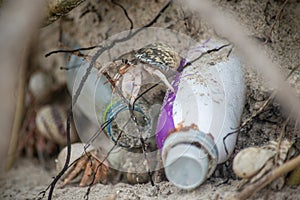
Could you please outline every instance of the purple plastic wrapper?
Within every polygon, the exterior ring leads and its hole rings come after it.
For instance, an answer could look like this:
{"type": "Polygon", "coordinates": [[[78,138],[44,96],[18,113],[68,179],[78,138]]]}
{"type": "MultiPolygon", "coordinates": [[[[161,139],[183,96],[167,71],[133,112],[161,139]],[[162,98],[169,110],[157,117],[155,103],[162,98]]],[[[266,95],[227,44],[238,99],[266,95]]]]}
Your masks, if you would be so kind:
{"type": "Polygon", "coordinates": [[[173,119],[173,105],[178,89],[178,87],[182,73],[182,67],[186,64],[186,60],[182,59],[178,68],[178,73],[177,73],[173,82],[172,85],[174,89],[174,92],[168,91],[164,99],[163,105],[162,105],[160,113],[158,120],[156,131],[156,141],[158,149],[162,149],[164,142],[168,135],[169,131],[174,130],[175,127],[173,119]]]}

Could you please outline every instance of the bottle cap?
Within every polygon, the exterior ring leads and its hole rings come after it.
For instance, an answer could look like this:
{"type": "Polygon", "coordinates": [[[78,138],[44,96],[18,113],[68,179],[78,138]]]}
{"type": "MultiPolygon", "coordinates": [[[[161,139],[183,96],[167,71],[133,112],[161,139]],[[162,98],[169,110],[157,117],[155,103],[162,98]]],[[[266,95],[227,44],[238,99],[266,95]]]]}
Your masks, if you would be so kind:
{"type": "Polygon", "coordinates": [[[176,186],[183,189],[194,189],[205,181],[213,172],[217,164],[218,157],[218,153],[215,145],[213,140],[207,135],[198,130],[191,129],[187,131],[180,131],[172,134],[168,136],[164,144],[162,153],[165,170],[166,175],[169,181],[173,183],[176,186]]]}
{"type": "Polygon", "coordinates": [[[179,144],[169,150],[165,162],[165,172],[168,179],[175,185],[181,188],[186,189],[192,189],[196,187],[206,180],[206,176],[208,172],[208,168],[209,162],[207,156],[204,151],[199,148],[189,144],[179,144]]]}

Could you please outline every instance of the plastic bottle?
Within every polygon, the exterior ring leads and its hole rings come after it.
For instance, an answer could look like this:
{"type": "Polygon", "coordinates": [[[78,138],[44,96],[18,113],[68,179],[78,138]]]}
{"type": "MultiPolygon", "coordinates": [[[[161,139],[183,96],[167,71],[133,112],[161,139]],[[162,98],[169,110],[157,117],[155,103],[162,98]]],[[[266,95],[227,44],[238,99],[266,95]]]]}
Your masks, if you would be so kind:
{"type": "MultiPolygon", "coordinates": [[[[95,133],[101,129],[106,122],[104,131],[113,143],[118,143],[118,146],[129,148],[141,148],[141,142],[139,136],[141,130],[143,133],[143,137],[146,141],[151,135],[154,137],[154,145],[155,143],[155,134],[150,133],[151,119],[143,106],[138,103],[134,105],[134,113],[138,121],[138,125],[132,120],[130,120],[131,115],[128,106],[117,93],[112,91],[112,88],[105,76],[101,75],[99,77],[97,69],[93,68],[86,81],[79,96],[78,100],[73,107],[75,124],[81,140],[87,143],[93,138],[95,133]],[[93,130],[88,130],[91,124],[97,125],[97,128],[93,130]],[[123,135],[118,139],[120,133],[123,135]]],[[[68,67],[73,69],[67,71],[68,88],[74,95],[90,63],[77,56],[71,56],[68,67]]],[[[98,147],[99,145],[100,137],[95,138],[95,142],[98,147]]]]}
{"type": "MultiPolygon", "coordinates": [[[[214,171],[217,164],[225,162],[233,151],[236,141],[237,134],[227,135],[239,126],[240,120],[244,105],[245,97],[245,86],[241,64],[232,53],[227,57],[231,47],[224,47],[217,51],[213,51],[204,55],[181,72],[176,75],[173,85],[175,92],[167,92],[160,114],[157,127],[156,136],[157,145],[161,152],[166,175],[170,182],[179,187],[185,189],[192,189],[198,186],[206,180],[214,171]]],[[[192,60],[204,52],[210,49],[217,49],[226,43],[214,40],[208,40],[202,45],[190,50],[188,61],[192,60]]],[[[181,65],[185,65],[183,61],[181,65]]]]}

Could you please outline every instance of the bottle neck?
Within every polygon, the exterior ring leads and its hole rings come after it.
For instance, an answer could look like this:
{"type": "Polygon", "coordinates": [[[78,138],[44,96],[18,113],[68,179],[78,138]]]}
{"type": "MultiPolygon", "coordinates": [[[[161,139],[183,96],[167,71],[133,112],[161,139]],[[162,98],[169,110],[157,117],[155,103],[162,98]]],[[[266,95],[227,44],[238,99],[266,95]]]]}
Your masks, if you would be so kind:
{"type": "Polygon", "coordinates": [[[141,134],[145,141],[151,137],[151,121],[150,117],[146,115],[142,108],[139,104],[136,104],[132,110],[130,110],[127,104],[120,100],[121,101],[114,101],[107,106],[104,113],[103,117],[103,121],[106,126],[105,130],[106,130],[108,136],[113,142],[119,146],[126,148],[140,148],[142,144],[141,143],[140,138],[141,134]]]}

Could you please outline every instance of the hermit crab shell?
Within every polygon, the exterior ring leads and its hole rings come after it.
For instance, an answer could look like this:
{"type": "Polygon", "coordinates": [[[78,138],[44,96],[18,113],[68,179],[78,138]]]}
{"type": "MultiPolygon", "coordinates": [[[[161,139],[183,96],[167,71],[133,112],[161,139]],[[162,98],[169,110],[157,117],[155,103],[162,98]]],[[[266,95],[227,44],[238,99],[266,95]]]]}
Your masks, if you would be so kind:
{"type": "MultiPolygon", "coordinates": [[[[46,105],[39,109],[36,116],[36,123],[37,129],[42,135],[48,139],[53,141],[61,145],[65,145],[66,143],[66,128],[67,114],[65,110],[61,107],[57,105],[46,105]]],[[[77,136],[71,127],[71,142],[73,142],[77,140],[77,136]]]]}
{"type": "Polygon", "coordinates": [[[151,44],[144,47],[138,50],[135,55],[135,58],[140,61],[151,65],[156,66],[160,69],[166,71],[170,69],[175,69],[179,67],[180,61],[180,57],[179,55],[173,48],[166,44],[161,43],[157,43],[155,44],[151,44]]]}
{"type": "Polygon", "coordinates": [[[51,76],[43,72],[37,72],[33,74],[32,74],[29,81],[29,90],[32,94],[36,100],[41,100],[46,97],[44,96],[51,90],[53,86],[53,81],[51,76]]]}
{"type": "Polygon", "coordinates": [[[235,157],[233,163],[233,170],[238,177],[243,178],[249,178],[255,175],[259,170],[263,168],[267,161],[272,158],[275,154],[275,151],[272,151],[268,149],[264,149],[256,147],[251,147],[243,150],[238,153],[235,157]]]}
{"type": "MultiPolygon", "coordinates": [[[[85,154],[83,153],[88,153],[94,151],[96,151],[96,148],[91,145],[86,148],[86,144],[84,143],[73,143],[75,144],[71,144],[71,149],[70,162],[69,162],[70,164],[74,162],[76,160],[80,158],[85,154]]],[[[66,147],[62,149],[58,155],[57,159],[55,160],[56,164],[56,167],[57,171],[61,171],[64,166],[67,154],[67,147],[66,147]]],[[[71,166],[65,173],[65,177],[72,169],[71,166]]],[[[63,176],[62,178],[64,178],[63,176]]]]}

